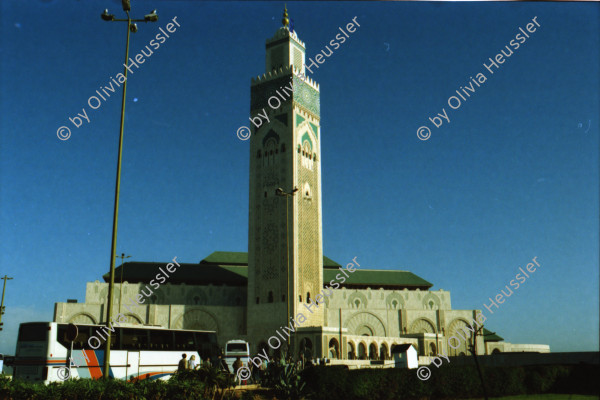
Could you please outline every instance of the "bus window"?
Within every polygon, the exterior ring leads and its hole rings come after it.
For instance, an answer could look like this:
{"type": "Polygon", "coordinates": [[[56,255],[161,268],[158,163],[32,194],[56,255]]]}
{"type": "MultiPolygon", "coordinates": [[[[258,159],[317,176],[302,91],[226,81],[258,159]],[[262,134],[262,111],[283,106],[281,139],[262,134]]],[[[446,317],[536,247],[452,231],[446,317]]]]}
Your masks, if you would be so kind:
{"type": "Polygon", "coordinates": [[[128,329],[124,328],[122,331],[122,344],[121,349],[124,350],[138,350],[136,351],[145,350],[148,348],[148,339],[147,330],[139,329],[128,329]]]}
{"type": "Polygon", "coordinates": [[[197,332],[195,333],[196,339],[196,344],[199,346],[203,344],[206,344],[211,343],[211,339],[210,334],[209,332],[197,332]]]}
{"type": "MultiPolygon", "coordinates": [[[[112,332],[112,330],[104,330],[109,332],[111,337],[111,350],[115,350],[120,349],[120,342],[119,338],[120,328],[114,328],[115,332],[112,332]]],[[[106,342],[103,342],[103,346],[105,346],[104,343],[106,342]]]]}
{"type": "Polygon", "coordinates": [[[207,335],[209,335],[209,339],[211,344],[217,345],[217,336],[215,332],[211,332],[207,335]]]}
{"type": "Polygon", "coordinates": [[[247,344],[245,343],[227,343],[226,348],[226,352],[247,352],[247,344]]]}
{"type": "Polygon", "coordinates": [[[38,341],[45,342],[48,340],[49,324],[47,323],[29,323],[25,324],[21,324],[19,329],[18,342],[31,342],[38,341]]]}
{"type": "Polygon", "coordinates": [[[150,350],[165,351],[169,350],[173,350],[173,332],[166,330],[149,330],[150,336],[150,350]]]}
{"type": "Polygon", "coordinates": [[[219,353],[219,347],[218,349],[216,334],[213,332],[195,332],[196,343],[197,349],[202,359],[212,358],[216,358],[219,353]]]}
{"type": "Polygon", "coordinates": [[[194,332],[178,331],[174,331],[175,339],[175,346],[174,350],[188,350],[195,351],[196,347],[194,341],[194,332]]]}
{"type": "MultiPolygon", "coordinates": [[[[86,348],[90,348],[88,341],[90,334],[90,326],[78,325],[78,335],[73,342],[73,348],[78,350],[86,348]]],[[[66,334],[68,325],[66,324],[57,324],[57,341],[63,346],[69,350],[71,344],[66,338],[66,334]]]]}
{"type": "Polygon", "coordinates": [[[212,344],[217,345],[217,337],[215,332],[197,332],[195,333],[196,339],[196,343],[198,346],[202,344],[212,344]]]}

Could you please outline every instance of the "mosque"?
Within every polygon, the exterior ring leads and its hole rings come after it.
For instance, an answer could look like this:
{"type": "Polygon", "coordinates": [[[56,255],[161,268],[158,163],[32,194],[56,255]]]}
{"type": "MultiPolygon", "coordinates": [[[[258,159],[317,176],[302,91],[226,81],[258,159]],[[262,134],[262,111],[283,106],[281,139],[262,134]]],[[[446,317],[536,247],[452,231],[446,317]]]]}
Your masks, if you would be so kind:
{"type": "MultiPolygon", "coordinates": [[[[453,356],[468,354],[466,340],[461,340],[456,348],[448,345],[448,338],[468,335],[480,320],[480,310],[452,310],[450,291],[430,290],[433,284],[409,271],[368,268],[360,254],[352,254],[356,270],[342,282],[337,276],[350,264],[350,257],[341,265],[323,255],[321,173],[320,87],[317,83],[305,76],[305,45],[289,25],[288,14],[284,11],[283,24],[266,43],[266,73],[251,80],[251,119],[263,122],[252,126],[250,141],[250,170],[248,252],[214,252],[197,263],[183,263],[157,290],[148,284],[167,262],[126,262],[116,269],[113,296],[113,317],[122,311],[130,324],[155,325],[173,329],[215,330],[222,347],[227,340],[240,339],[249,341],[253,353],[266,348],[271,355],[282,350],[286,343],[274,351],[268,340],[302,312],[305,318],[292,335],[290,344],[293,354],[309,351],[314,357],[347,360],[390,359],[392,346],[411,343],[422,357],[435,355],[439,352],[453,356]],[[149,298],[142,304],[121,310],[121,301],[134,298],[143,292],[149,298]],[[277,108],[270,107],[269,100],[291,82],[292,86],[277,108]],[[317,295],[337,279],[339,287],[319,300],[317,295]],[[316,301],[323,303],[311,312],[305,311],[316,301]]],[[[73,300],[55,304],[54,321],[97,324],[106,322],[109,273],[103,281],[87,282],[85,302],[80,304],[73,300]]],[[[484,328],[475,338],[478,354],[505,352],[550,352],[548,345],[511,344],[484,328]]]]}

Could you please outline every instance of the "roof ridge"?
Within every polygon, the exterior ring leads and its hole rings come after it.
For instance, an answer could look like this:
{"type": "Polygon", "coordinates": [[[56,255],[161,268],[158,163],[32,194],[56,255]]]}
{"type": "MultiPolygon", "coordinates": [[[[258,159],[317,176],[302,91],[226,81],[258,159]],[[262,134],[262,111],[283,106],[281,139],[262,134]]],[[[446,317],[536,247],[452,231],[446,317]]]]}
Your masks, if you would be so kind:
{"type": "Polygon", "coordinates": [[[396,270],[376,269],[366,268],[360,267],[362,268],[356,268],[356,270],[364,270],[373,271],[377,271],[388,272],[386,271],[395,272],[407,272],[412,273],[411,271],[407,270],[396,270]]]}

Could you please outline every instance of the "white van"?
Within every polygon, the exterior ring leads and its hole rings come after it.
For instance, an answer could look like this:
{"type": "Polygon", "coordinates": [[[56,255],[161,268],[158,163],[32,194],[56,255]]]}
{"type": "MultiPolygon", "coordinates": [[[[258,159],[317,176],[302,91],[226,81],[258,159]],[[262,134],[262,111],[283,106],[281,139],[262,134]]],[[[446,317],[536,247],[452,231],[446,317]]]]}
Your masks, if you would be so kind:
{"type": "Polygon", "coordinates": [[[248,367],[249,359],[250,355],[249,346],[248,342],[241,340],[231,340],[226,343],[225,348],[225,360],[229,368],[230,372],[234,373],[233,365],[237,357],[240,357],[244,367],[248,367]]]}

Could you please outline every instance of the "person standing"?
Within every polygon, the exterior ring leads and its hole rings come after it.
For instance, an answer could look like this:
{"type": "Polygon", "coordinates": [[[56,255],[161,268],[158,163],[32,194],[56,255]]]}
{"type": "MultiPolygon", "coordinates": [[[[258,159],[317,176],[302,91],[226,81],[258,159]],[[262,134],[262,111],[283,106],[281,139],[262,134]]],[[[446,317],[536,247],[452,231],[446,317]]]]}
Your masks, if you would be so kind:
{"type": "Polygon", "coordinates": [[[188,363],[188,369],[193,370],[197,369],[198,368],[198,364],[195,359],[195,355],[191,355],[191,356],[188,363]]]}
{"type": "Polygon", "coordinates": [[[178,366],[177,372],[181,372],[188,369],[188,361],[186,358],[187,356],[184,352],[182,355],[182,359],[179,361],[178,366]]]}
{"type": "Polygon", "coordinates": [[[216,363],[215,367],[216,366],[222,370],[223,372],[230,373],[229,367],[225,359],[224,360],[220,354],[219,353],[216,363]]]}
{"type": "Polygon", "coordinates": [[[263,382],[264,382],[268,365],[268,361],[266,360],[265,360],[261,363],[260,367],[259,376],[261,384],[263,382]]]}
{"type": "Polygon", "coordinates": [[[243,366],[243,362],[242,362],[240,357],[238,356],[234,362],[233,365],[233,373],[237,375],[237,370],[243,366]]]}

